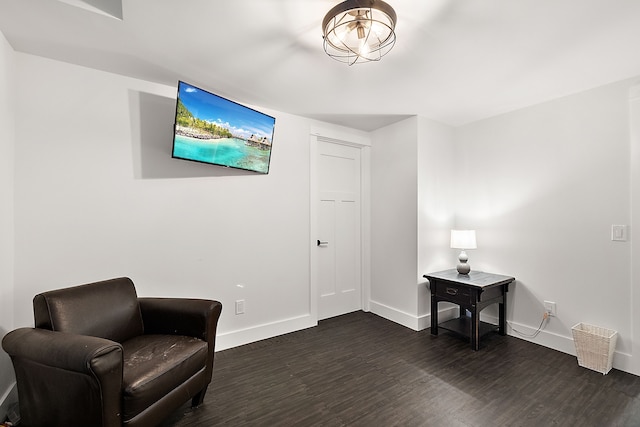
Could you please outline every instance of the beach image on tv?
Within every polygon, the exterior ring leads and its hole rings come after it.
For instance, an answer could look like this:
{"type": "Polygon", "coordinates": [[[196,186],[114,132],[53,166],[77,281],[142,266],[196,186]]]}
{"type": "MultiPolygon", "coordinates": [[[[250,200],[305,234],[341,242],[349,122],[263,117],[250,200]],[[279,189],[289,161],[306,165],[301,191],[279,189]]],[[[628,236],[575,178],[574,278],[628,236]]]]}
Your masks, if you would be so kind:
{"type": "Polygon", "coordinates": [[[272,146],[275,118],[185,83],[179,82],[173,150],[173,157],[264,173],[268,173],[272,146]]]}

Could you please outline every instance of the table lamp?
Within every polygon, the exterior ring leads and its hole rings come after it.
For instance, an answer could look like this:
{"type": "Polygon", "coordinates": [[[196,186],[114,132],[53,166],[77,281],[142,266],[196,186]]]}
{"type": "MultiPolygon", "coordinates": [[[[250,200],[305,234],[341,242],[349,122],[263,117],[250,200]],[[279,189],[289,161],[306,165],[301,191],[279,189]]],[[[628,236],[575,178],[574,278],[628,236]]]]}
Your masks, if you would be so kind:
{"type": "Polygon", "coordinates": [[[468,274],[470,271],[470,267],[467,263],[468,257],[465,251],[467,249],[477,249],[475,230],[451,230],[451,234],[450,247],[456,249],[461,249],[459,256],[459,262],[457,266],[457,270],[459,274],[468,274]]]}

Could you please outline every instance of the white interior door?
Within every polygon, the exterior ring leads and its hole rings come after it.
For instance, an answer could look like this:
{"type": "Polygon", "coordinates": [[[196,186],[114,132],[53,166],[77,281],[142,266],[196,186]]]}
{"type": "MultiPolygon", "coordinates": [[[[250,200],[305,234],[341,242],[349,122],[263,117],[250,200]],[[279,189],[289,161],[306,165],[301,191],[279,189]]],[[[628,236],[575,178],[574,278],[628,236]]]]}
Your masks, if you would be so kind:
{"type": "Polygon", "coordinates": [[[362,309],[361,246],[361,214],[360,149],[354,147],[322,141],[318,141],[318,227],[317,246],[319,302],[318,307],[318,319],[324,319],[362,309]]]}

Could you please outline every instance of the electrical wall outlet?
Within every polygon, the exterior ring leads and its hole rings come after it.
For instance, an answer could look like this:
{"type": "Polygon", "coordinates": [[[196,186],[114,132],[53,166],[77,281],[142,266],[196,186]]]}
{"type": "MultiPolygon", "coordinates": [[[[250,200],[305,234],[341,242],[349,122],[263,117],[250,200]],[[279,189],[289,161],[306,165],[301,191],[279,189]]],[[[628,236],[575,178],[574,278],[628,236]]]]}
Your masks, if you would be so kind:
{"type": "Polygon", "coordinates": [[[241,300],[236,300],[235,305],[235,314],[237,315],[244,314],[245,312],[245,300],[243,299],[241,300]]]}
{"type": "Polygon", "coordinates": [[[554,302],[548,301],[544,301],[544,306],[546,313],[550,316],[556,316],[556,303],[554,302]]]}

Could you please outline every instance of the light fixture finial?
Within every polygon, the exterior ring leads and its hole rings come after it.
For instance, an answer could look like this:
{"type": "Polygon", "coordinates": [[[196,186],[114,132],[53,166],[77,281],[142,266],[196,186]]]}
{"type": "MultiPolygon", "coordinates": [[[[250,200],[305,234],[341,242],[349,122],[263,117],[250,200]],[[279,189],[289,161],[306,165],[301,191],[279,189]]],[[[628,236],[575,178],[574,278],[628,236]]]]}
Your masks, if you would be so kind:
{"type": "Polygon", "coordinates": [[[397,17],[393,7],[381,0],[347,0],[333,7],[326,15],[323,20],[322,27],[325,52],[332,58],[350,65],[363,62],[378,61],[392,49],[396,41],[395,28],[397,17]]]}

